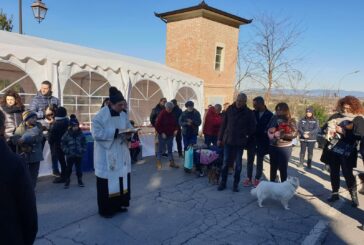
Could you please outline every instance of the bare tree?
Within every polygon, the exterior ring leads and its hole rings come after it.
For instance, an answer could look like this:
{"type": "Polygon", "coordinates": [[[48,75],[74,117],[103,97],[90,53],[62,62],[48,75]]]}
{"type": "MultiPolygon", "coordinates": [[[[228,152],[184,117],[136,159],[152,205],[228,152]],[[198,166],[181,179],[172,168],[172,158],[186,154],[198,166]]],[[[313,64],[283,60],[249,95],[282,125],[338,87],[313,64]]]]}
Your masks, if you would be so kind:
{"type": "Polygon", "coordinates": [[[12,15],[11,17],[9,17],[4,13],[2,9],[0,9],[0,30],[11,31],[12,31],[13,25],[12,23],[13,21],[12,15]]]}
{"type": "MultiPolygon", "coordinates": [[[[239,59],[245,66],[245,73],[238,75],[237,86],[240,86],[241,81],[248,78],[264,87],[266,101],[269,101],[271,96],[272,88],[277,87],[282,87],[288,84],[292,78],[292,74],[301,74],[294,66],[299,59],[293,59],[288,57],[289,52],[297,43],[301,34],[297,24],[293,24],[289,19],[277,20],[268,15],[263,15],[255,19],[255,29],[253,38],[249,45],[243,47],[238,51],[243,55],[239,59]]],[[[242,69],[238,67],[238,71],[242,69]]]]}

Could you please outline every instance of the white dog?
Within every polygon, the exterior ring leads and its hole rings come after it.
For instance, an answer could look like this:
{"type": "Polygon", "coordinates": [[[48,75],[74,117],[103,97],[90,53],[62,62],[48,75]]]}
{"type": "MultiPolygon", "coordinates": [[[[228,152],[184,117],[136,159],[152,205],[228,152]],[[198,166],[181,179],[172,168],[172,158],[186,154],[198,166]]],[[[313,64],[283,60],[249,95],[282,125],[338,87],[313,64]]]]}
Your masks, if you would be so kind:
{"type": "Polygon", "coordinates": [[[260,182],[258,186],[255,188],[251,190],[251,195],[257,197],[259,207],[263,207],[262,203],[266,199],[273,199],[281,202],[285,209],[287,210],[289,209],[288,204],[289,200],[293,197],[296,191],[299,186],[299,179],[296,177],[289,177],[286,181],[282,183],[278,183],[265,181],[260,182]]]}

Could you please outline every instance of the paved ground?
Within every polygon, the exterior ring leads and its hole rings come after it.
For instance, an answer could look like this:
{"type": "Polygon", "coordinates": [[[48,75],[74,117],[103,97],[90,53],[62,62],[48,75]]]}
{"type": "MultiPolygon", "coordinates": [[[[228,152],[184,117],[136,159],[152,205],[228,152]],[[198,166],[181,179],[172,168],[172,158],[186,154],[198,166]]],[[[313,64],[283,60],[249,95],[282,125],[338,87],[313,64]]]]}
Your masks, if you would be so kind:
{"type": "MultiPolygon", "coordinates": [[[[345,198],[347,193],[343,193],[344,198],[332,207],[323,201],[330,195],[329,175],[321,171],[322,164],[317,162],[320,154],[319,150],[315,151],[315,162],[311,171],[299,170],[290,163],[289,175],[299,177],[301,185],[297,192],[308,196],[296,195],[290,202],[291,210],[285,211],[279,203],[272,201],[265,202],[265,208],[259,208],[250,193],[250,188],[240,187],[240,193],[232,193],[232,176],[229,176],[228,188],[224,191],[218,192],[215,185],[209,184],[206,177],[199,178],[192,174],[187,174],[181,169],[177,170],[168,168],[166,162],[161,171],[157,172],[152,157],[132,167],[132,202],[128,212],[119,214],[111,219],[101,218],[97,213],[95,182],[93,174],[85,174],[85,188],[78,187],[74,178],[70,189],[66,190],[60,185],[52,184],[50,178],[44,178],[38,183],[37,196],[39,219],[39,229],[36,244],[185,244],[322,244],[363,244],[364,233],[356,228],[360,219],[364,222],[364,196],[360,197],[362,205],[359,209],[353,209],[345,198]],[[319,197],[313,199],[312,194],[319,197]]],[[[292,164],[297,160],[297,149],[294,150],[292,164]]],[[[264,172],[269,174],[269,164],[265,163],[264,172]]],[[[241,175],[245,177],[245,170],[241,175]]]]}

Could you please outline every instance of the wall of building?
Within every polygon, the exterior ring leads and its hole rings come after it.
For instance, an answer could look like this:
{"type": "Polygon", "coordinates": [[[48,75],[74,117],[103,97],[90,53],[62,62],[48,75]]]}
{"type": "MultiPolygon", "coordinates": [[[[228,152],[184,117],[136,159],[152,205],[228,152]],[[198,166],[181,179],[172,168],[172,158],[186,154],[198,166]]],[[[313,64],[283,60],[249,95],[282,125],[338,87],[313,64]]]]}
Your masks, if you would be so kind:
{"type": "Polygon", "coordinates": [[[233,101],[234,85],[236,70],[239,29],[210,20],[202,17],[190,19],[167,23],[166,65],[201,78],[204,80],[204,101],[205,106],[211,103],[219,102],[224,103],[233,101]],[[224,47],[224,62],[222,71],[215,71],[215,58],[216,46],[220,46],[224,47]]]}

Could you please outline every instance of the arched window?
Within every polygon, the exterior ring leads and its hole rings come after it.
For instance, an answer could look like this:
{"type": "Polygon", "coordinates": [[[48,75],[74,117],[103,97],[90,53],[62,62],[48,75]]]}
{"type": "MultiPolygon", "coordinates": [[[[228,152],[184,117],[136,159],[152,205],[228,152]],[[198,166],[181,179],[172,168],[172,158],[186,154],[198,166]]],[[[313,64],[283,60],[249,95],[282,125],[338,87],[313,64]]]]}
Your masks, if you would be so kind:
{"type": "Polygon", "coordinates": [[[37,91],[36,87],[33,81],[26,72],[14,65],[4,62],[0,62],[0,96],[4,94],[7,90],[12,89],[19,93],[21,97],[24,104],[29,106],[30,101],[35,95],[37,91]]]}
{"type": "Polygon", "coordinates": [[[63,105],[67,110],[69,115],[71,114],[75,114],[80,122],[85,126],[90,125],[93,117],[100,109],[102,102],[104,98],[108,97],[110,84],[104,77],[94,72],[88,72],[84,71],[76,74],[69,78],[64,88],[63,95],[63,105]]]}
{"type": "Polygon", "coordinates": [[[198,101],[197,96],[193,89],[189,87],[181,87],[178,91],[175,97],[176,100],[181,109],[184,109],[185,106],[184,106],[187,101],[193,101],[195,105],[194,107],[196,108],[197,107],[198,109],[198,101]]]}
{"type": "Polygon", "coordinates": [[[158,104],[160,99],[164,97],[162,92],[158,84],[152,81],[148,80],[143,80],[136,83],[132,88],[130,97],[129,114],[130,119],[135,121],[136,125],[141,126],[146,126],[150,124],[149,116],[153,108],[158,104]]]}

